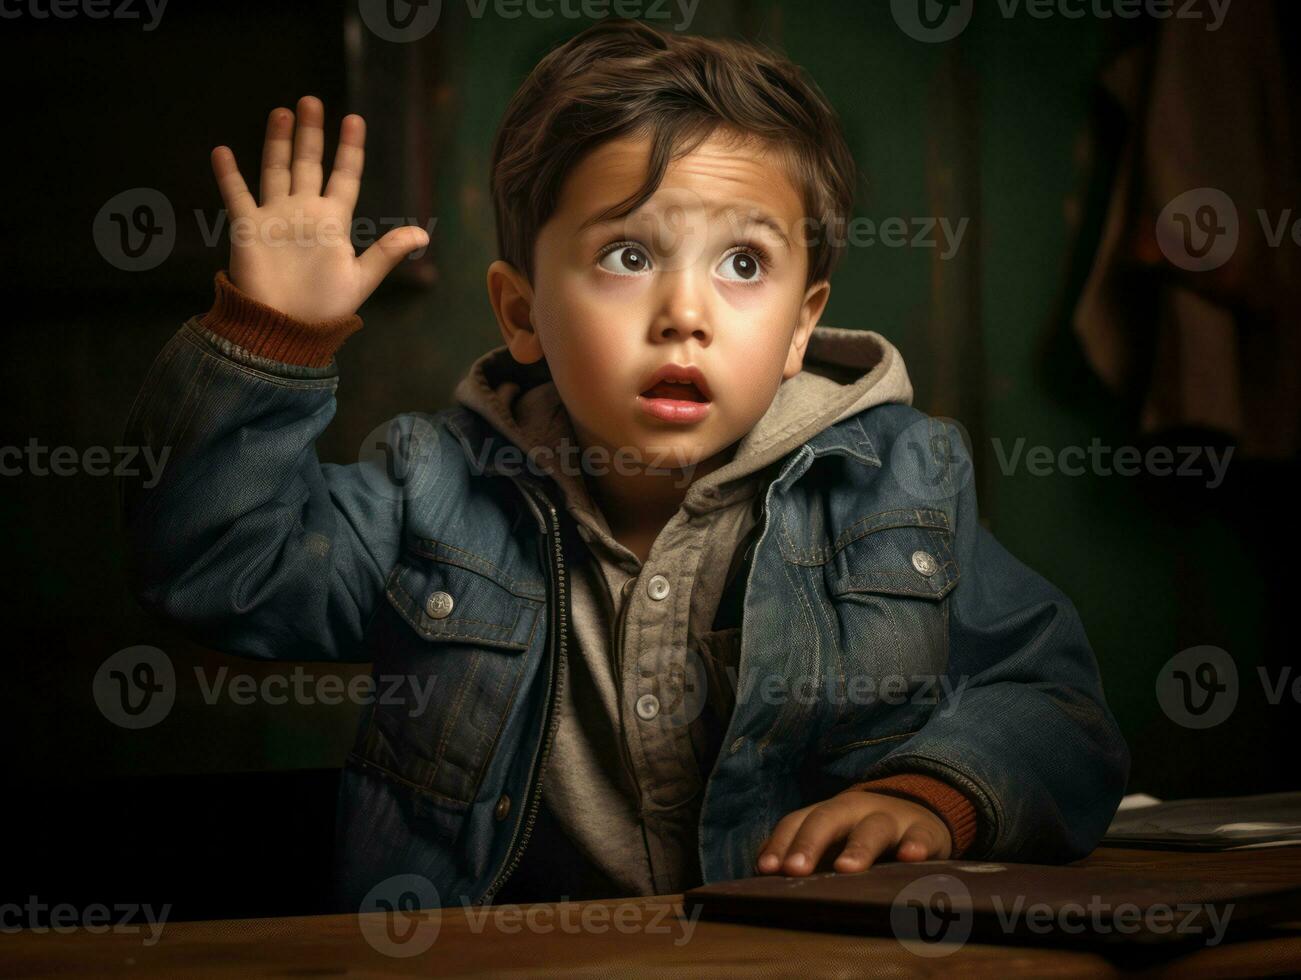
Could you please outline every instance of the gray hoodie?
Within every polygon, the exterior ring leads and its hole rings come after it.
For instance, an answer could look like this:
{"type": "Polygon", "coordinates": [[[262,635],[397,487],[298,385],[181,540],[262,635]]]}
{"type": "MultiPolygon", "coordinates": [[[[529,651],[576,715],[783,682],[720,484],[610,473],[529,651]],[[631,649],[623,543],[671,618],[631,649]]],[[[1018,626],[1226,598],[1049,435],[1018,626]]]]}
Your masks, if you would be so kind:
{"type": "MultiPolygon", "coordinates": [[[[757,527],[765,488],[783,458],[824,429],[869,407],[888,402],[911,403],[912,387],[898,349],[874,332],[818,327],[812,332],[801,373],[781,384],[768,410],[740,441],[730,462],[693,482],[681,507],[656,538],[645,564],[613,538],[582,477],[557,470],[556,481],[589,554],[571,560],[571,652],[557,731],[543,780],[543,807],[525,856],[497,900],[533,901],[530,885],[574,899],[677,893],[700,882],[697,830],[703,788],[735,700],[726,676],[736,677],[739,627],[713,628],[722,596],[740,564],[742,545],[757,527]]],[[[455,390],[455,399],[483,416],[522,450],[577,442],[563,404],[545,369],[523,369],[501,346],[479,358],[455,390]]]]}

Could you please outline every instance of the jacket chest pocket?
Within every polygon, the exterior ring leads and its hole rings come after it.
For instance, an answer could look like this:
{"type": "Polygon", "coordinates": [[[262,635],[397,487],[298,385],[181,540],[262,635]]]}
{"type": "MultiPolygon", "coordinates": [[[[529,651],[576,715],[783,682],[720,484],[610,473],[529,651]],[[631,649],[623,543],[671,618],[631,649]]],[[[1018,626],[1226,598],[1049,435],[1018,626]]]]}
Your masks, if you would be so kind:
{"type": "Polygon", "coordinates": [[[387,607],[376,618],[371,633],[377,696],[359,741],[359,762],[446,802],[463,805],[473,803],[532,660],[526,654],[544,630],[545,591],[542,583],[515,579],[482,558],[438,542],[423,540],[408,545],[386,584],[387,607]]]}
{"type": "Polygon", "coordinates": [[[840,534],[823,570],[840,673],[837,706],[822,737],[823,749],[830,751],[847,738],[863,738],[867,713],[880,720],[871,734],[892,739],[919,729],[936,704],[948,666],[949,609],[947,597],[959,580],[959,569],[952,548],[952,532],[948,517],[942,510],[902,509],[878,513],[854,523],[840,534]]]}

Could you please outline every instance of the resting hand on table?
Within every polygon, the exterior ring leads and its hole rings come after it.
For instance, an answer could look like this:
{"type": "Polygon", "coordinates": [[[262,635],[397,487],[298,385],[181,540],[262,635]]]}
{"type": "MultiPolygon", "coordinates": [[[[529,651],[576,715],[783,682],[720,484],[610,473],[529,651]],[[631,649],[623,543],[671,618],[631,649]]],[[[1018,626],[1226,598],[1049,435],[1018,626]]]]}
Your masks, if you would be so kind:
{"type": "Polygon", "coordinates": [[[929,808],[905,799],[850,788],[822,803],[805,807],[785,815],[761,846],[756,866],[759,873],[801,876],[814,872],[823,856],[840,851],[831,870],[844,873],[863,871],[880,858],[913,861],[949,858],[952,848],[951,834],[943,821],[929,808]]]}

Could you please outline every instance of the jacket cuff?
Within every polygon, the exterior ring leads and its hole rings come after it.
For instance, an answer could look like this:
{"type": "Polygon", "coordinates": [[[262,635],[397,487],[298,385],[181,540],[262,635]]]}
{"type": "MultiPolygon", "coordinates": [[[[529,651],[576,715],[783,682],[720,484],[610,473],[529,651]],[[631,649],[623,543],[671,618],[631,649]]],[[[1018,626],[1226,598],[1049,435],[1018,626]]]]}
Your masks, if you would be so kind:
{"type": "Polygon", "coordinates": [[[977,829],[977,818],[974,806],[962,792],[939,779],[922,774],[904,773],[853,785],[849,788],[899,797],[924,805],[936,813],[945,824],[952,839],[951,858],[960,858],[975,838],[977,829]]]}
{"type": "Polygon", "coordinates": [[[231,283],[224,268],[215,274],[215,295],[213,307],[199,320],[202,326],[246,351],[273,361],[307,367],[327,367],[345,340],[363,325],[358,314],[322,321],[304,321],[281,312],[250,297],[231,283]]]}

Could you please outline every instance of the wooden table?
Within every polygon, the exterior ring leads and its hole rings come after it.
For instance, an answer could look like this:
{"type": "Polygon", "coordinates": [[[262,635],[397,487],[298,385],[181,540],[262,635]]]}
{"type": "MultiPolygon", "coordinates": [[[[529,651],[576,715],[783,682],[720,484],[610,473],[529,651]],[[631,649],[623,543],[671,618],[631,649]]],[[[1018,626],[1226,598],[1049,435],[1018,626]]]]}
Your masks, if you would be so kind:
{"type": "MultiPolygon", "coordinates": [[[[679,895],[593,902],[500,907],[469,912],[459,906],[386,922],[381,914],[165,923],[155,943],[145,944],[146,933],[0,933],[0,976],[319,976],[665,977],[822,977],[962,975],[966,979],[1023,975],[1049,977],[1138,976],[1220,977],[1301,973],[1301,924],[1279,927],[1270,936],[1162,956],[1161,960],[1122,964],[1095,953],[1056,949],[965,944],[950,955],[923,959],[894,940],[685,919],[679,895]],[[399,920],[408,930],[396,939],[384,929],[399,920]]],[[[1091,866],[1152,875],[1301,882],[1301,847],[1210,854],[1100,849],[1086,860],[1091,866]]]]}

